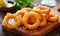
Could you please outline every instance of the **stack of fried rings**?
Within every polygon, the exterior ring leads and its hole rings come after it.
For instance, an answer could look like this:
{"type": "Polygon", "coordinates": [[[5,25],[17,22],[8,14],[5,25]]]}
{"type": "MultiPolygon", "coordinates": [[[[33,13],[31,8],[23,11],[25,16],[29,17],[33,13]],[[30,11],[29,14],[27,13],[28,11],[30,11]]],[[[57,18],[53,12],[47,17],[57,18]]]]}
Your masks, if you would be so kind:
{"type": "Polygon", "coordinates": [[[38,26],[42,27],[48,24],[46,24],[47,22],[48,21],[53,22],[54,21],[58,21],[59,19],[59,17],[58,16],[54,14],[50,14],[50,10],[51,12],[50,8],[43,6],[37,6],[32,9],[30,8],[23,8],[20,10],[19,10],[14,14],[7,14],[4,19],[3,22],[4,26],[5,26],[10,29],[13,29],[18,27],[22,25],[26,28],[29,29],[34,29],[38,28],[38,26]],[[16,24],[12,25],[11,25],[7,22],[10,18],[14,18],[16,22],[16,24]]]}

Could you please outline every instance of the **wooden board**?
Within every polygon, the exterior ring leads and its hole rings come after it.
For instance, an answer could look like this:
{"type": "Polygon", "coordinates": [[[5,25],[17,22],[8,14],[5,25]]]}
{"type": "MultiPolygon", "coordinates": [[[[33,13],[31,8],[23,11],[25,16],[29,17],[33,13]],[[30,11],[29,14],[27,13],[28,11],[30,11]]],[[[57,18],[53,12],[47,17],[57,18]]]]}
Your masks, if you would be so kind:
{"type": "Polygon", "coordinates": [[[37,28],[39,29],[33,30],[32,31],[30,30],[23,29],[25,28],[23,27],[22,26],[13,30],[8,29],[2,25],[2,28],[7,31],[10,32],[12,32],[18,34],[25,36],[42,36],[46,34],[56,28],[59,24],[58,20],[57,22],[49,22],[46,26],[42,27],[37,28]]]}

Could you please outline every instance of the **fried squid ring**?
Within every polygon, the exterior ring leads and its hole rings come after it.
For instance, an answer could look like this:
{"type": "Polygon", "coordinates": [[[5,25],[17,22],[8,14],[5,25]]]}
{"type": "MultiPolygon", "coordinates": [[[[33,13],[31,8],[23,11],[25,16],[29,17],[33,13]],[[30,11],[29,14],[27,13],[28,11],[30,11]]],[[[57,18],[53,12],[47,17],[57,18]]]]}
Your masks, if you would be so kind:
{"type": "Polygon", "coordinates": [[[21,25],[20,22],[21,24],[20,20],[21,21],[19,17],[14,15],[15,14],[8,13],[7,14],[4,19],[3,22],[3,26],[4,26],[9,29],[14,29],[20,26],[21,25]]]}
{"type": "Polygon", "coordinates": [[[34,29],[38,27],[40,22],[41,17],[36,13],[32,12],[28,12],[30,13],[26,13],[23,18],[23,22],[25,27],[29,29],[34,29]],[[35,19],[36,17],[36,22],[32,24],[32,25],[27,22],[28,18],[32,15],[34,15],[35,19]]]}
{"type": "Polygon", "coordinates": [[[41,21],[40,26],[44,26],[48,23],[47,22],[46,18],[42,16],[40,21],[40,23],[41,21]]]}
{"type": "Polygon", "coordinates": [[[51,10],[50,9],[50,8],[43,6],[37,6],[33,8],[33,12],[34,11],[40,15],[46,17],[44,18],[48,18],[50,15],[49,14],[51,10]]]}
{"type": "Polygon", "coordinates": [[[43,6],[39,6],[41,5],[34,7],[33,10],[41,13],[46,14],[50,13],[51,9],[50,11],[50,8],[43,6]]]}
{"type": "Polygon", "coordinates": [[[37,6],[37,8],[40,8],[41,12],[45,14],[51,13],[49,12],[51,11],[49,7],[43,6],[39,6],[41,5],[37,6]]]}
{"type": "Polygon", "coordinates": [[[24,15],[27,11],[23,10],[19,10],[14,14],[18,16],[21,15],[22,18],[24,15]]]}
{"type": "Polygon", "coordinates": [[[48,21],[58,21],[59,19],[59,17],[58,16],[54,14],[50,14],[50,17],[47,18],[48,21]]]}
{"type": "Polygon", "coordinates": [[[42,16],[45,16],[43,17],[48,18],[50,16],[48,12],[48,14],[45,13],[45,14],[41,12],[40,8],[36,8],[39,6],[33,8],[34,13],[35,12],[42,16]]]}

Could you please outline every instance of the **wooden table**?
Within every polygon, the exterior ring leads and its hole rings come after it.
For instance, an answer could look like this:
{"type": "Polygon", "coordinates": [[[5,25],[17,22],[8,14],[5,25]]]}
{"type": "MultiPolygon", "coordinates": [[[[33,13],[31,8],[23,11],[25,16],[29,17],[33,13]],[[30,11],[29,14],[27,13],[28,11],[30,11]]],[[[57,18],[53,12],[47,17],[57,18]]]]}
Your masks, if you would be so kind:
{"type": "MultiPolygon", "coordinates": [[[[3,24],[1,23],[6,13],[0,12],[0,36],[21,36],[14,33],[9,33],[10,32],[4,31],[2,29],[1,25],[3,24]]],[[[57,28],[51,32],[47,34],[46,36],[52,35],[51,36],[57,36],[60,35],[60,27],[57,28]]],[[[59,3],[55,7],[51,8],[53,10],[51,11],[53,13],[54,12],[55,14],[59,15],[59,17],[60,17],[60,12],[57,11],[58,8],[60,8],[60,3],[59,3]]],[[[59,19],[60,19],[60,18],[59,19]]]]}

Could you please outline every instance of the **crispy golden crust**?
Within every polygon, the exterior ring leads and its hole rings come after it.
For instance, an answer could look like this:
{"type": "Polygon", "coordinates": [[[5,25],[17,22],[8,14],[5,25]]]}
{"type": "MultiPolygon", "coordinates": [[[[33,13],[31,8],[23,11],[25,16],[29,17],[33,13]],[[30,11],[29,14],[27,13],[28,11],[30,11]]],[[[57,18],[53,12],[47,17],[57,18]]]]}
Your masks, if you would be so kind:
{"type": "Polygon", "coordinates": [[[30,8],[23,8],[20,10],[27,10],[25,11],[29,12],[33,10],[30,8]]]}
{"type": "Polygon", "coordinates": [[[40,26],[44,26],[47,25],[47,21],[45,17],[41,17],[40,23],[41,21],[40,26]]]}
{"type": "Polygon", "coordinates": [[[50,17],[47,18],[48,21],[58,21],[59,19],[59,17],[58,16],[54,14],[50,14],[50,17]]]}
{"type": "Polygon", "coordinates": [[[22,18],[24,15],[27,11],[23,10],[19,10],[14,14],[18,16],[21,15],[22,18]]]}
{"type": "Polygon", "coordinates": [[[14,29],[20,26],[21,25],[20,22],[21,24],[20,20],[21,21],[19,17],[14,15],[15,14],[8,13],[7,14],[4,18],[3,22],[3,26],[7,27],[9,29],[14,29]],[[11,19],[12,19],[13,17],[16,23],[13,25],[8,23],[8,20],[11,19]]]}
{"type": "Polygon", "coordinates": [[[35,29],[39,27],[37,26],[42,26],[40,27],[47,25],[47,23],[46,25],[47,21],[51,21],[51,22],[60,20],[59,19],[59,17],[54,14],[50,14],[51,10],[50,8],[43,6],[37,6],[32,9],[30,8],[23,8],[20,10],[19,10],[14,14],[8,13],[5,17],[3,21],[3,25],[8,28],[11,29],[17,28],[17,27],[21,25],[25,26],[25,28],[30,29],[35,29]],[[16,23],[13,25],[9,24],[8,21],[10,19],[12,19],[13,17],[16,23]]]}
{"type": "Polygon", "coordinates": [[[50,13],[51,9],[50,11],[50,8],[43,6],[39,6],[41,5],[34,7],[33,10],[37,12],[40,12],[42,14],[46,14],[50,13]]]}
{"type": "Polygon", "coordinates": [[[26,13],[23,18],[23,22],[25,27],[29,29],[34,29],[38,27],[40,22],[41,17],[36,13],[32,12],[28,12],[30,13],[26,13]],[[27,21],[28,17],[30,17],[30,15],[34,15],[36,19],[36,22],[32,25],[28,24],[27,21]]]}

